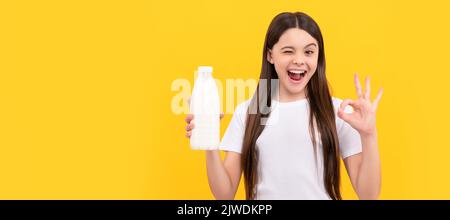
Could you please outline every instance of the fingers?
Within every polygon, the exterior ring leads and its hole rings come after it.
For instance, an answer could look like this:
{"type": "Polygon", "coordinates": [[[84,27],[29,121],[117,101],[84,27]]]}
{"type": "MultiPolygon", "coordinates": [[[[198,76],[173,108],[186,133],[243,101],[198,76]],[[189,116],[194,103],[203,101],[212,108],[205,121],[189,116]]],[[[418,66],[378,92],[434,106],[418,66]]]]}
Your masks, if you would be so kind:
{"type": "Polygon", "coordinates": [[[339,117],[345,121],[348,122],[350,119],[350,115],[346,113],[345,113],[343,109],[339,109],[337,114],[338,116],[339,117]]]}
{"type": "Polygon", "coordinates": [[[191,120],[195,117],[194,116],[193,114],[188,114],[185,119],[186,122],[189,123],[191,122],[189,121],[193,121],[191,120]]]}
{"type": "Polygon", "coordinates": [[[359,103],[350,99],[345,99],[341,104],[337,114],[340,118],[349,123],[351,123],[353,119],[352,114],[354,110],[352,111],[346,111],[346,107],[348,106],[352,106],[355,109],[359,108],[359,103]]]}
{"type": "Polygon", "coordinates": [[[358,74],[355,73],[354,80],[358,98],[363,98],[369,100],[370,100],[371,88],[370,81],[370,77],[368,76],[365,77],[365,90],[364,94],[363,94],[361,85],[359,79],[358,74]]]}
{"type": "Polygon", "coordinates": [[[190,131],[195,127],[193,123],[189,123],[191,124],[186,125],[185,129],[186,131],[190,131]]]}
{"type": "Polygon", "coordinates": [[[383,88],[380,88],[379,92],[378,92],[377,96],[374,101],[373,103],[375,111],[377,109],[379,101],[380,101],[383,93],[383,88]]]}
{"type": "Polygon", "coordinates": [[[191,136],[191,131],[194,127],[194,124],[190,122],[193,120],[194,116],[193,114],[188,114],[185,119],[185,120],[187,124],[185,128],[186,132],[187,131],[185,136],[188,138],[192,137],[191,136]]]}
{"type": "Polygon", "coordinates": [[[352,103],[352,100],[348,99],[347,99],[342,102],[338,111],[338,116],[344,120],[347,121],[347,115],[344,111],[347,106],[348,106],[351,101],[352,103]]]}
{"type": "Polygon", "coordinates": [[[190,138],[192,134],[192,130],[195,126],[193,123],[189,122],[188,123],[185,128],[186,132],[186,135],[184,135],[188,138],[190,138]]]}
{"type": "Polygon", "coordinates": [[[342,119],[345,121],[348,121],[348,115],[345,113],[344,112],[342,109],[339,109],[337,115],[342,119]]]}
{"type": "Polygon", "coordinates": [[[343,100],[341,104],[340,105],[339,111],[340,110],[344,110],[347,105],[349,105],[350,101],[351,102],[353,101],[349,99],[344,99],[346,100],[343,100]]]}
{"type": "Polygon", "coordinates": [[[368,76],[366,76],[365,81],[365,93],[364,97],[365,99],[370,100],[370,91],[371,93],[370,89],[371,91],[370,82],[370,77],[368,76]]]}
{"type": "Polygon", "coordinates": [[[359,78],[357,73],[355,73],[354,76],[354,81],[357,94],[358,98],[362,98],[362,90],[361,85],[359,81],[359,78]]]}
{"type": "MultiPolygon", "coordinates": [[[[345,99],[341,104],[339,110],[343,111],[343,113],[348,105],[349,105],[355,109],[359,108],[359,106],[358,102],[356,102],[350,99],[345,99]]],[[[349,111],[348,113],[350,113],[349,111]]]]}
{"type": "Polygon", "coordinates": [[[224,116],[224,113],[222,113],[224,112],[220,113],[220,118],[221,120],[224,116]]]}

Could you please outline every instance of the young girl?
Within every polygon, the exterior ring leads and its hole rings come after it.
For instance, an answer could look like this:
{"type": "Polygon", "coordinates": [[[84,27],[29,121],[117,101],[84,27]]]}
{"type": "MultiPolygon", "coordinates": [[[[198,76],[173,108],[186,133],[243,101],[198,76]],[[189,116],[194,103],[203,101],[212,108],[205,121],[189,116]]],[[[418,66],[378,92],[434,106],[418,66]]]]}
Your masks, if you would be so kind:
{"type": "MultiPolygon", "coordinates": [[[[325,62],[324,45],[321,32],[315,21],[305,13],[281,13],[274,18],[269,27],[265,38],[262,67],[260,79],[267,81],[266,85],[259,82],[257,91],[262,87],[269,89],[263,94],[256,92],[252,99],[238,105],[221,142],[220,150],[228,151],[223,162],[218,151],[206,151],[207,174],[211,190],[216,199],[234,199],[243,171],[247,199],[342,199],[340,191],[340,158],[342,158],[354,189],[360,199],[376,199],[380,193],[381,184],[380,163],[377,140],[377,132],[375,120],[377,106],[382,94],[381,89],[374,101],[370,101],[370,80],[366,78],[365,92],[363,92],[356,74],[354,79],[358,98],[354,100],[347,99],[343,101],[337,98],[331,97],[325,73],[325,62]],[[273,79],[277,79],[276,95],[272,95],[271,84],[273,79]],[[267,105],[271,110],[266,114],[260,110],[267,105]]],[[[186,137],[190,137],[195,121],[193,115],[187,115],[186,137]]]]}

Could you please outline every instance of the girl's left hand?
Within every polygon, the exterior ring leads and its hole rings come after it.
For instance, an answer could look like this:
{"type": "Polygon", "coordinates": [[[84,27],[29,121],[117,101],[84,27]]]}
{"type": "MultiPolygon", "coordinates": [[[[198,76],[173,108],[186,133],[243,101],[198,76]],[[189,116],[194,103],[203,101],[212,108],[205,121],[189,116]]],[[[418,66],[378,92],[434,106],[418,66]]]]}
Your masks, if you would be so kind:
{"type": "Polygon", "coordinates": [[[358,99],[356,100],[347,99],[342,102],[338,111],[338,116],[349,124],[361,134],[359,135],[372,135],[376,134],[376,113],[377,107],[383,93],[383,89],[380,89],[377,96],[373,102],[370,99],[370,81],[369,77],[366,77],[365,84],[365,90],[364,95],[357,74],[355,74],[354,78],[358,99]],[[349,105],[354,108],[352,113],[345,113],[344,110],[348,104],[349,105]]]}

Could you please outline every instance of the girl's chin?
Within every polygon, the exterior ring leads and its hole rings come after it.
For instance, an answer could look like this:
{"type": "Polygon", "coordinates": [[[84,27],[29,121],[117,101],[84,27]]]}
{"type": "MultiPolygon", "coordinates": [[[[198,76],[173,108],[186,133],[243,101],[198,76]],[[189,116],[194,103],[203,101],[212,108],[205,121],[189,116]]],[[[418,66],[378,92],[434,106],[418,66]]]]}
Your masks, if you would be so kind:
{"type": "Polygon", "coordinates": [[[302,93],[305,87],[303,84],[298,84],[292,85],[294,84],[287,83],[287,86],[285,83],[285,89],[288,93],[293,94],[297,94],[302,93]]]}

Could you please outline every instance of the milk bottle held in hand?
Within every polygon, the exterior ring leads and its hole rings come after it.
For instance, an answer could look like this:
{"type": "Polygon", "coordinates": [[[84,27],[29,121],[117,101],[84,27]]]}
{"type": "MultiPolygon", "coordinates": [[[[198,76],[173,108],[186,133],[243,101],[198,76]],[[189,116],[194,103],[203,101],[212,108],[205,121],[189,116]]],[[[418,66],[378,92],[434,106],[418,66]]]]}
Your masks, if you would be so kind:
{"type": "Polygon", "coordinates": [[[220,101],[216,84],[214,79],[212,76],[212,67],[208,66],[199,66],[197,73],[197,78],[195,81],[190,103],[190,111],[194,116],[193,120],[194,126],[190,139],[190,145],[193,150],[214,150],[218,149],[220,141],[220,101]]]}

